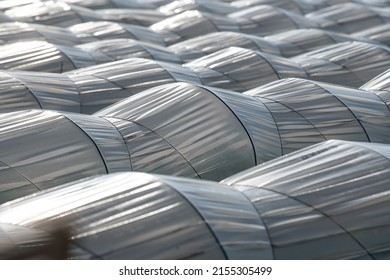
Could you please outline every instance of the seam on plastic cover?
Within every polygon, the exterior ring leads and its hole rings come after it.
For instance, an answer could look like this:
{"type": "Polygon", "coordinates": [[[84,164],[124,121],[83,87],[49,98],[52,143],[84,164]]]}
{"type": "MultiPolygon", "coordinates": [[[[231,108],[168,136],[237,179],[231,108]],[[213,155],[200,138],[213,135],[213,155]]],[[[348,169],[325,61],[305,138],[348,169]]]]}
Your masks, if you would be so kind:
{"type": "Polygon", "coordinates": [[[345,228],[330,216],[314,206],[307,203],[295,197],[293,197],[287,194],[276,191],[277,190],[270,189],[266,187],[261,187],[264,189],[277,194],[282,195],[296,201],[309,207],[317,211],[329,219],[336,225],[346,233],[350,238],[356,242],[356,244],[360,246],[366,253],[371,259],[375,259],[373,255],[369,252],[367,248],[345,228]]]}
{"type": "Polygon", "coordinates": [[[265,97],[261,97],[261,98],[277,103],[286,107],[291,110],[295,113],[296,113],[309,123],[325,140],[328,140],[319,130],[311,121],[306,118],[300,113],[289,106],[285,104],[282,102],[276,101],[276,100],[265,97]]]}
{"type": "Polygon", "coordinates": [[[207,88],[203,86],[200,87],[210,93],[223,103],[232,113],[236,118],[242,126],[246,133],[248,137],[251,144],[253,150],[255,166],[256,165],[258,164],[257,159],[256,151],[254,143],[249,132],[244,124],[229,105],[216,94],[207,88]]]}
{"type": "Polygon", "coordinates": [[[187,161],[183,154],[182,154],[168,141],[163,137],[156,132],[149,128],[139,123],[134,121],[130,121],[125,119],[114,116],[100,116],[104,118],[107,117],[117,119],[128,122],[133,123],[142,127],[154,133],[158,136],[164,141],[178,153],[184,160],[184,161],[188,163],[188,164],[193,170],[198,177],[198,178],[202,178],[201,177],[195,169],[191,164],[191,163],[187,161]]]}
{"type": "Polygon", "coordinates": [[[105,168],[107,174],[109,173],[107,164],[105,159],[99,147],[92,137],[85,131],[75,122],[65,114],[62,115],[66,118],[66,119],[72,123],[82,131],[91,141],[93,143],[101,158],[105,168]]]}
{"type": "Polygon", "coordinates": [[[8,167],[12,170],[14,171],[30,183],[36,188],[38,188],[36,189],[40,191],[42,190],[29,179],[23,174],[13,167],[9,165],[2,161],[0,161],[0,163],[1,163],[8,167]]]}
{"type": "Polygon", "coordinates": [[[371,142],[370,138],[365,128],[358,117],[355,114],[343,101],[339,99],[339,97],[334,94],[333,94],[324,87],[322,87],[316,83],[316,85],[321,87],[323,89],[329,94],[332,96],[334,96],[340,103],[346,107],[349,112],[353,115],[362,128],[366,136],[368,141],[371,142]]]}

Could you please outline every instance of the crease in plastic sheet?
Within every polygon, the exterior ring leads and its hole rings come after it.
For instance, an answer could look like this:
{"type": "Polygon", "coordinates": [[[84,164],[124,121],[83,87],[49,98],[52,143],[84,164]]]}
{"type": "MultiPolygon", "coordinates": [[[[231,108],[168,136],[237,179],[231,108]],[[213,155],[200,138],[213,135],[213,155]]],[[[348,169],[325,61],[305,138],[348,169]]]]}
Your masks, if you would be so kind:
{"type": "Polygon", "coordinates": [[[126,144],[122,136],[116,128],[109,122],[101,118],[75,114],[67,113],[64,115],[82,129],[85,133],[89,135],[91,139],[95,144],[101,155],[107,169],[107,173],[110,173],[122,171],[131,171],[131,164],[126,144]]]}
{"type": "Polygon", "coordinates": [[[233,111],[247,131],[250,137],[256,156],[256,164],[262,163],[282,155],[280,137],[274,120],[271,114],[264,104],[255,98],[233,92],[228,91],[215,88],[210,88],[211,92],[219,98],[233,111]]]}
{"type": "Polygon", "coordinates": [[[319,23],[321,28],[343,33],[352,33],[373,26],[377,26],[390,21],[390,11],[385,9],[376,8],[369,5],[365,5],[354,3],[340,3],[313,12],[306,15],[307,18],[319,23]]]}
{"type": "Polygon", "coordinates": [[[252,7],[246,8],[230,14],[227,16],[232,19],[244,19],[247,21],[240,24],[240,31],[244,33],[260,36],[264,36],[288,30],[302,28],[314,28],[318,26],[318,24],[311,20],[300,15],[269,5],[260,5],[252,7]]]}
{"type": "MultiPolygon", "coordinates": [[[[338,33],[320,29],[308,28],[303,29],[296,29],[270,35],[263,38],[271,43],[279,49],[282,56],[286,57],[290,57],[298,55],[337,43],[357,41],[358,39],[353,36],[341,33],[338,33]]],[[[366,39],[359,39],[359,41],[371,41],[366,39]]]]}
{"type": "Polygon", "coordinates": [[[178,54],[185,63],[201,57],[221,50],[230,47],[239,47],[256,51],[261,51],[267,53],[278,55],[281,55],[280,50],[270,42],[260,37],[234,32],[214,32],[212,33],[186,40],[169,46],[168,49],[178,54]]]}
{"type": "Polygon", "coordinates": [[[202,182],[179,179],[168,177],[161,177],[163,181],[179,192],[182,195],[194,206],[212,230],[224,250],[228,259],[272,259],[273,257],[270,243],[265,226],[262,222],[256,209],[241,192],[226,187],[215,183],[202,182]]]}
{"type": "MultiPolygon", "coordinates": [[[[294,125],[298,125],[299,119],[303,119],[325,139],[337,139],[355,141],[365,141],[385,143],[389,143],[390,139],[389,130],[390,111],[379,97],[372,93],[360,90],[306,80],[298,79],[287,79],[281,80],[245,92],[245,94],[258,98],[266,103],[274,116],[283,140],[289,141],[293,140],[294,125]],[[283,112],[291,116],[283,120],[283,112]],[[291,131],[288,133],[288,126],[291,126],[291,131]],[[296,113],[294,115],[286,110],[288,110],[296,113]],[[292,139],[287,139],[289,134],[292,139]],[[281,109],[285,106],[285,112],[281,109]]],[[[298,137],[305,137],[304,128],[300,127],[299,133],[298,137]]],[[[309,141],[307,145],[313,144],[309,141]]],[[[317,140],[320,142],[321,138],[317,140]]]]}
{"type": "Polygon", "coordinates": [[[102,117],[112,123],[121,134],[126,144],[131,163],[131,170],[149,173],[172,175],[184,177],[199,178],[199,176],[194,169],[180,153],[166,141],[157,134],[147,128],[132,122],[121,119],[108,117],[102,117]]]}
{"type": "Polygon", "coordinates": [[[383,44],[389,47],[390,47],[390,23],[386,23],[388,24],[383,24],[369,28],[353,33],[352,35],[357,38],[362,39],[369,39],[383,44]]]}
{"type": "Polygon", "coordinates": [[[389,202],[390,169],[389,152],[389,145],[374,144],[372,150],[369,143],[358,143],[335,140],[331,140],[296,152],[240,173],[224,180],[223,184],[251,186],[282,194],[321,212],[343,228],[345,232],[363,247],[372,258],[388,258],[390,249],[389,244],[390,219],[389,202]]]}
{"type": "Polygon", "coordinates": [[[110,9],[103,9],[95,12],[101,16],[102,20],[109,21],[116,21],[124,23],[147,27],[160,21],[167,17],[156,9],[122,9],[112,8],[110,9]]]}
{"type": "Polygon", "coordinates": [[[96,113],[96,115],[125,119],[139,124],[158,134],[174,147],[194,168],[201,178],[214,180],[222,178],[254,165],[255,161],[255,155],[248,135],[236,117],[224,103],[208,91],[190,84],[178,83],[153,88],[126,99],[96,113]]]}
{"type": "Polygon", "coordinates": [[[390,62],[390,49],[386,47],[362,42],[346,42],[339,43],[300,55],[293,58],[292,60],[301,65],[308,75],[310,79],[320,81],[358,88],[371,79],[389,68],[390,62]]]}
{"type": "MultiPolygon", "coordinates": [[[[44,189],[81,178],[106,173],[102,159],[95,146],[85,133],[82,130],[59,113],[52,111],[31,110],[12,113],[3,114],[0,123],[0,161],[12,168],[11,172],[16,171],[35,185],[38,189],[44,189]]],[[[23,192],[18,193],[16,188],[14,195],[19,196],[23,195],[23,192]]]]}
{"type": "MultiPolygon", "coordinates": [[[[299,65],[292,61],[287,59],[269,54],[254,51],[236,47],[231,47],[214,53],[189,62],[185,66],[195,69],[200,68],[207,68],[221,73],[221,76],[226,76],[233,81],[239,84],[243,88],[239,91],[244,91],[278,79],[292,76],[305,78],[306,75],[299,65]]],[[[204,79],[208,76],[200,76],[201,79],[205,77],[202,81],[205,85],[217,87],[222,87],[227,89],[231,89],[230,84],[222,84],[219,77],[216,79],[204,79]]],[[[201,75],[203,73],[198,70],[198,74],[201,75]]],[[[238,90],[236,87],[234,90],[238,90]]]]}
{"type": "Polygon", "coordinates": [[[30,23],[38,23],[53,26],[67,27],[76,24],[83,22],[101,20],[101,16],[92,10],[62,2],[46,1],[48,2],[35,2],[31,4],[13,8],[5,11],[5,15],[15,21],[30,23]]]}
{"type": "Polygon", "coordinates": [[[80,112],[80,99],[78,91],[73,81],[69,79],[66,75],[47,73],[44,76],[37,72],[11,71],[13,72],[0,72],[0,81],[1,95],[3,98],[4,104],[10,104],[0,109],[1,113],[9,111],[15,111],[25,109],[31,109],[40,108],[65,111],[70,112],[80,112]],[[30,103],[30,99],[35,99],[38,104],[34,105],[30,103]],[[18,97],[21,94],[29,95],[22,99],[18,97]],[[5,95],[6,92],[10,92],[10,96],[5,95]],[[7,86],[10,89],[6,90],[7,86]],[[12,82],[12,88],[10,85],[12,82]]]}
{"type": "Polygon", "coordinates": [[[13,210],[6,207],[1,207],[0,222],[5,223],[11,220],[13,224],[31,227],[38,230],[46,230],[49,226],[47,220],[59,221],[68,224],[72,234],[71,240],[74,245],[79,245],[96,258],[111,259],[224,259],[225,257],[213,234],[193,207],[176,191],[156,177],[145,174],[124,174],[118,173],[69,184],[40,193],[36,197],[32,196],[13,202],[13,210]],[[42,205],[41,199],[48,201],[42,205]]]}
{"type": "Polygon", "coordinates": [[[88,43],[75,46],[84,51],[91,51],[103,53],[108,56],[115,60],[135,57],[136,58],[140,58],[153,59],[159,61],[174,63],[182,63],[181,59],[178,55],[166,48],[161,46],[149,43],[138,41],[131,39],[113,39],[109,40],[105,40],[88,43]]]}

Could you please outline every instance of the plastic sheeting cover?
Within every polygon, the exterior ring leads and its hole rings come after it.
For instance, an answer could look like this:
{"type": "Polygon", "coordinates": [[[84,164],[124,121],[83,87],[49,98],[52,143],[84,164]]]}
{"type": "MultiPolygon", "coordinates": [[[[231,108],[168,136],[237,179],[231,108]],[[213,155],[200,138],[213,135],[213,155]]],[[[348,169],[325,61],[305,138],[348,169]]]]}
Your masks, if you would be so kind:
{"type": "Polygon", "coordinates": [[[16,22],[10,23],[0,23],[0,43],[3,44],[21,41],[26,41],[41,40],[49,42],[49,43],[67,45],[73,45],[81,43],[79,39],[69,30],[64,28],[53,26],[49,26],[37,24],[32,24],[16,22]]]}
{"type": "Polygon", "coordinates": [[[277,55],[281,54],[278,48],[274,46],[272,42],[265,40],[260,37],[234,32],[214,32],[212,33],[186,40],[182,42],[169,46],[168,49],[179,55],[183,61],[187,62],[229,47],[239,47],[247,49],[255,50],[277,55]]]}
{"type": "Polygon", "coordinates": [[[225,184],[233,185],[242,190],[254,203],[262,217],[268,230],[276,258],[301,258],[330,259],[342,258],[355,259],[370,258],[387,259],[389,255],[389,245],[390,217],[388,192],[390,184],[390,163],[389,158],[377,152],[383,150],[388,156],[389,152],[389,145],[374,144],[375,149],[371,149],[369,143],[361,145],[350,142],[331,140],[299,151],[253,168],[223,180],[225,184]]]}
{"type": "Polygon", "coordinates": [[[196,73],[185,67],[179,65],[138,58],[126,59],[72,71],[67,74],[75,83],[80,93],[81,109],[82,113],[93,113],[124,98],[128,97],[147,89],[163,84],[180,81],[184,81],[199,84],[201,83],[196,73]]]}
{"type": "Polygon", "coordinates": [[[387,105],[390,110],[390,70],[388,70],[384,72],[375,77],[371,80],[361,86],[361,89],[369,91],[372,91],[380,97],[387,105]]]}
{"type": "MultiPolygon", "coordinates": [[[[225,259],[226,255],[210,228],[194,207],[177,191],[155,176],[135,173],[131,174],[114,174],[60,187],[37,195],[42,198],[46,196],[47,203],[42,204],[39,198],[30,197],[30,203],[25,200],[14,201],[18,206],[16,211],[29,212],[28,216],[23,217],[2,207],[0,222],[5,223],[9,222],[33,229],[47,229],[49,225],[45,221],[49,219],[59,219],[68,224],[71,230],[71,242],[75,245],[83,248],[92,254],[93,258],[114,259],[225,259]]],[[[205,184],[212,188],[211,184],[198,182],[192,182],[195,188],[205,184]]],[[[76,254],[71,258],[79,258],[76,254]]]]}
{"type": "Polygon", "coordinates": [[[205,85],[229,89],[239,91],[244,91],[278,79],[289,77],[299,77],[306,78],[306,74],[299,65],[292,61],[281,57],[236,47],[231,47],[200,58],[183,65],[194,69],[198,74],[205,85]],[[218,77],[203,75],[208,73],[202,71],[202,68],[207,68],[219,73],[218,77]]]}
{"type": "Polygon", "coordinates": [[[115,60],[117,60],[134,57],[139,58],[153,59],[157,61],[161,61],[173,63],[182,63],[181,58],[176,54],[168,49],[161,46],[155,44],[138,41],[131,39],[111,39],[109,40],[105,40],[83,44],[75,46],[77,48],[88,52],[90,51],[103,53],[108,56],[115,60]]]}
{"type": "Polygon", "coordinates": [[[122,23],[118,23],[105,21],[98,21],[96,22],[89,22],[77,24],[69,27],[69,30],[77,36],[81,40],[86,43],[91,42],[98,40],[111,39],[121,39],[126,38],[139,40],[144,42],[148,42],[160,45],[165,46],[169,44],[175,43],[181,38],[174,34],[166,32],[155,32],[151,29],[139,26],[122,23]]]}
{"type": "Polygon", "coordinates": [[[13,8],[6,11],[5,14],[13,20],[16,21],[31,23],[38,23],[63,27],[67,27],[82,22],[101,20],[101,16],[92,10],[72,5],[62,2],[46,1],[48,2],[35,2],[31,4],[13,8]]]}
{"type": "MultiPolygon", "coordinates": [[[[268,36],[264,38],[271,43],[280,50],[281,54],[286,57],[290,57],[305,53],[311,51],[327,46],[342,42],[348,42],[357,41],[356,37],[345,34],[328,31],[320,29],[296,29],[287,31],[268,36]]],[[[368,39],[361,39],[358,41],[364,41],[368,39]]]]}
{"type": "Polygon", "coordinates": [[[105,9],[96,11],[101,17],[103,21],[116,21],[128,24],[133,24],[135,25],[147,27],[164,19],[166,16],[155,9],[105,9]]]}
{"type": "MultiPolygon", "coordinates": [[[[63,115],[52,111],[33,110],[3,114],[0,123],[1,130],[0,137],[0,157],[2,162],[20,174],[39,189],[49,188],[62,183],[89,176],[106,173],[106,169],[101,157],[95,145],[92,141],[82,130],[63,115]]],[[[13,192],[14,197],[20,197],[24,193],[20,193],[18,189],[14,189],[13,192]]]]}
{"type": "Polygon", "coordinates": [[[390,47],[390,23],[386,24],[384,24],[370,28],[352,34],[354,37],[359,38],[367,38],[381,43],[386,45],[386,46],[390,47]]]}
{"type": "Polygon", "coordinates": [[[310,79],[353,87],[359,87],[377,75],[390,68],[390,49],[386,47],[362,42],[346,42],[336,44],[303,54],[291,59],[301,65],[308,75],[310,79]]]}
{"type": "Polygon", "coordinates": [[[308,19],[318,22],[321,28],[343,33],[353,33],[370,27],[377,26],[390,21],[390,10],[354,3],[343,3],[321,9],[306,15],[308,19]]]}
{"type": "Polygon", "coordinates": [[[256,35],[260,36],[264,36],[288,30],[300,28],[315,28],[319,25],[313,21],[302,16],[270,5],[261,5],[257,6],[251,7],[229,14],[229,18],[238,20],[243,19],[248,22],[240,22],[240,31],[244,33],[256,35]]]}
{"type": "Polygon", "coordinates": [[[73,81],[64,75],[47,73],[43,76],[41,73],[20,71],[6,72],[0,72],[0,98],[2,101],[0,107],[0,111],[1,113],[27,109],[39,109],[41,108],[55,110],[61,110],[71,112],[80,112],[80,99],[78,91],[73,81]]]}
{"type": "Polygon", "coordinates": [[[390,111],[379,97],[372,93],[334,85],[299,79],[283,79],[243,93],[259,99],[266,104],[274,118],[281,138],[283,154],[329,139],[338,139],[354,141],[367,141],[383,143],[390,143],[390,111]]]}
{"type": "Polygon", "coordinates": [[[126,99],[96,113],[99,116],[106,116],[128,120],[141,125],[156,133],[163,138],[185,158],[197,172],[201,178],[214,180],[239,171],[254,165],[255,157],[250,138],[237,117],[215,96],[208,90],[189,84],[179,83],[154,88],[143,92],[126,99]]]}
{"type": "Polygon", "coordinates": [[[185,11],[192,10],[197,10],[203,12],[207,12],[213,14],[221,15],[225,15],[236,11],[238,9],[232,5],[225,3],[221,1],[215,1],[211,2],[206,0],[176,0],[162,6],[158,9],[159,11],[166,15],[172,15],[181,13],[185,11]]]}
{"type": "Polygon", "coordinates": [[[151,29],[157,32],[166,32],[173,33],[180,36],[180,41],[186,40],[198,36],[207,34],[212,32],[223,31],[240,31],[239,24],[240,20],[233,19],[227,18],[224,16],[220,16],[207,13],[204,12],[202,13],[196,10],[190,10],[167,18],[155,24],[151,25],[151,29]]]}

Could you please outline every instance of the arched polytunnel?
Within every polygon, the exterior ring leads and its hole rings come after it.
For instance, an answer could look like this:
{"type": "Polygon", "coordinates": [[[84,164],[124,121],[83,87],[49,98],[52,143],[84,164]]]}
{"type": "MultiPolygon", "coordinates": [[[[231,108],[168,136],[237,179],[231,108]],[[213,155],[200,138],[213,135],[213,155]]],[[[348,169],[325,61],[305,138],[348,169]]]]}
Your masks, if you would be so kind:
{"type": "Polygon", "coordinates": [[[237,11],[238,9],[229,3],[221,1],[217,1],[199,0],[177,0],[169,3],[158,8],[159,11],[167,16],[171,16],[172,15],[181,13],[185,11],[192,10],[196,10],[213,14],[220,15],[226,15],[233,12],[237,11]]]}
{"type": "Polygon", "coordinates": [[[274,45],[272,41],[269,41],[257,36],[235,32],[229,32],[226,31],[222,32],[214,32],[183,41],[169,46],[168,49],[181,57],[183,61],[188,62],[190,61],[229,47],[238,47],[277,55],[281,55],[280,50],[274,45]]]}
{"type": "Polygon", "coordinates": [[[189,68],[180,65],[139,58],[131,58],[94,66],[87,67],[65,73],[70,79],[74,81],[78,89],[80,95],[81,109],[81,113],[93,113],[109,105],[147,89],[168,83],[177,82],[188,82],[201,85],[201,81],[196,73],[189,68]]]}
{"type": "Polygon", "coordinates": [[[306,74],[300,65],[291,60],[270,54],[236,47],[230,47],[192,61],[183,65],[192,69],[198,74],[203,84],[210,86],[233,90],[241,92],[264,84],[276,80],[289,77],[296,77],[307,78],[306,74]],[[214,74],[210,75],[211,70],[214,74]],[[210,71],[205,71],[206,68],[210,71]]]}
{"type": "Polygon", "coordinates": [[[264,39],[268,41],[281,52],[279,54],[285,57],[290,57],[298,55],[337,43],[346,42],[359,41],[363,41],[372,42],[371,40],[362,38],[359,39],[347,34],[333,32],[321,29],[296,29],[287,31],[264,37],[264,39]]]}
{"type": "MultiPolygon", "coordinates": [[[[107,167],[95,143],[81,127],[91,118],[87,116],[79,116],[80,119],[84,119],[84,123],[80,121],[79,125],[63,114],[52,111],[22,111],[1,115],[0,128],[1,126],[0,157],[2,178],[11,178],[7,180],[1,180],[0,184],[1,202],[3,202],[63,183],[98,174],[107,173],[107,167]]],[[[110,141],[105,144],[109,153],[107,159],[111,158],[115,168],[115,163],[122,160],[114,146],[121,147],[123,140],[115,128],[111,128],[108,123],[104,123],[106,127],[105,132],[111,131],[112,135],[101,133],[99,139],[103,142],[108,136],[110,141]]],[[[129,159],[125,158],[120,166],[130,165],[129,159]]],[[[90,125],[90,130],[101,124],[97,120],[94,125],[90,125]]],[[[97,129],[94,133],[100,133],[97,129]]]]}
{"type": "Polygon", "coordinates": [[[303,54],[292,58],[293,61],[301,66],[305,71],[310,79],[348,86],[355,87],[359,87],[374,77],[390,68],[390,48],[384,46],[362,42],[345,42],[339,43],[303,54]]]}
{"type": "Polygon", "coordinates": [[[7,206],[0,206],[0,233],[4,244],[0,250],[0,258],[23,258],[32,251],[30,246],[21,246],[21,241],[25,244],[36,244],[36,238],[26,238],[33,232],[43,240],[34,248],[50,243],[50,236],[54,238],[53,225],[49,222],[55,220],[62,225],[69,225],[69,245],[65,255],[73,259],[272,259],[272,252],[264,225],[256,210],[249,201],[240,191],[212,182],[138,173],[117,173],[73,183],[40,193],[33,197],[27,197],[13,202],[7,206]],[[19,232],[19,238],[13,242],[13,235],[19,232]],[[38,234],[44,232],[48,234],[38,234]]]}
{"type": "MultiPolygon", "coordinates": [[[[0,119],[0,161],[15,170],[39,189],[52,187],[61,183],[96,174],[127,170],[218,180],[267,160],[277,157],[280,153],[277,130],[271,115],[263,105],[255,99],[244,95],[219,89],[211,89],[182,83],[156,87],[138,94],[92,116],[48,111],[34,110],[3,114],[0,119]],[[71,164],[74,159],[78,164],[71,164]]],[[[6,193],[0,197],[7,200],[24,195],[14,188],[8,189],[5,184],[1,189],[6,193]]]]}
{"type": "Polygon", "coordinates": [[[18,42],[0,46],[0,69],[38,71],[45,72],[60,73],[83,67],[114,61],[113,58],[101,52],[93,51],[84,51],[83,49],[70,46],[55,45],[44,41],[31,41],[29,42],[18,42]]]}
{"type": "MultiPolygon", "coordinates": [[[[98,112],[92,117],[74,114],[65,114],[69,118],[76,119],[86,126],[81,129],[96,131],[95,123],[99,125],[106,138],[106,143],[110,143],[110,134],[123,136],[122,142],[120,154],[131,162],[130,170],[217,180],[258,164],[303,147],[329,139],[342,139],[346,140],[389,143],[390,112],[383,101],[373,93],[309,81],[293,79],[274,83],[242,94],[220,89],[182,83],[162,85],[139,93],[98,112]],[[292,93],[291,88],[297,89],[292,93]]],[[[20,145],[29,151],[34,149],[30,147],[28,137],[22,138],[20,144],[11,137],[4,145],[0,142],[0,150],[11,152],[16,149],[22,157],[26,157],[20,150],[20,145]]],[[[1,124],[3,133],[12,135],[13,122],[4,118],[1,124]]],[[[34,142],[57,141],[55,137],[37,134],[34,142]]],[[[24,112],[14,115],[20,127],[26,126],[24,112]]],[[[43,145],[40,158],[44,160],[43,154],[57,153],[47,145],[43,145]]],[[[0,161],[11,166],[18,165],[18,161],[10,164],[7,156],[0,155],[0,161]]],[[[37,118],[31,122],[46,128],[46,123],[37,118]]],[[[51,132],[60,134],[61,126],[51,132]]],[[[104,150],[99,143],[94,143],[100,150],[104,150]]],[[[63,163],[57,157],[58,165],[63,163]]],[[[66,179],[62,174],[58,173],[60,177],[66,179]]],[[[93,143],[95,136],[91,134],[93,143]]],[[[75,103],[68,102],[75,107],[75,103]]],[[[51,167],[56,168],[54,162],[51,167]]]]}
{"type": "Polygon", "coordinates": [[[107,21],[111,21],[120,22],[128,24],[132,24],[134,25],[147,27],[162,20],[166,18],[164,14],[155,9],[105,9],[96,11],[101,17],[102,20],[107,21]]]}
{"type": "Polygon", "coordinates": [[[81,102],[78,89],[74,82],[66,75],[47,73],[43,76],[40,72],[14,71],[10,72],[0,71],[0,113],[14,112],[14,111],[30,109],[46,109],[81,113],[81,102]]]}
{"type": "Polygon", "coordinates": [[[320,28],[348,34],[372,27],[377,26],[390,21],[390,10],[357,3],[341,3],[343,4],[338,4],[315,11],[306,15],[306,18],[318,23],[320,28]]]}
{"type": "Polygon", "coordinates": [[[182,60],[178,55],[161,46],[137,41],[130,39],[110,39],[72,46],[56,45],[42,41],[18,42],[0,46],[0,69],[38,71],[45,72],[60,73],[93,65],[116,61],[127,58],[144,58],[173,63],[181,64],[182,60]]]}
{"type": "Polygon", "coordinates": [[[110,9],[114,8],[133,9],[152,9],[156,8],[157,4],[153,3],[154,2],[159,3],[159,2],[163,3],[165,1],[154,1],[132,0],[131,1],[125,0],[99,0],[95,1],[87,0],[60,0],[67,3],[72,4],[97,10],[100,9],[110,9]]]}
{"type": "Polygon", "coordinates": [[[310,19],[295,13],[269,5],[261,5],[257,6],[251,7],[229,14],[228,18],[238,20],[244,19],[250,23],[242,22],[240,25],[240,32],[261,36],[264,36],[284,31],[302,28],[314,28],[318,27],[318,24],[310,19]]]}
{"type": "Polygon", "coordinates": [[[121,23],[112,22],[104,21],[89,21],[91,22],[82,23],[71,26],[68,29],[73,33],[81,40],[86,43],[91,42],[98,40],[113,39],[121,39],[125,38],[138,40],[140,41],[152,43],[164,46],[169,45],[175,43],[179,41],[180,37],[172,33],[166,32],[156,32],[148,28],[140,26],[121,23]]]}
{"type": "Polygon", "coordinates": [[[65,3],[61,1],[52,1],[42,2],[38,1],[31,4],[13,8],[5,11],[5,15],[15,21],[30,23],[35,23],[65,27],[84,22],[93,21],[97,21],[102,19],[100,15],[94,11],[89,9],[65,3]]]}
{"type": "MultiPolygon", "coordinates": [[[[0,72],[0,97],[3,102],[0,106],[0,112],[6,112],[24,109],[31,109],[38,108],[85,113],[89,114],[97,111],[120,100],[152,87],[168,83],[185,81],[201,85],[201,81],[196,73],[189,68],[180,65],[139,58],[130,58],[83,68],[61,74],[45,73],[44,78],[39,72],[21,71],[0,72]]],[[[211,70],[205,69],[205,73],[211,70]]]]}
{"type": "MultiPolygon", "coordinates": [[[[151,9],[156,8],[160,6],[169,1],[170,0],[155,0],[151,1],[135,0],[127,1],[129,0],[97,0],[93,1],[89,0],[60,0],[62,2],[92,9],[97,9],[120,8],[143,9],[151,9]]],[[[0,2],[0,10],[3,11],[22,6],[30,4],[33,4],[37,2],[48,2],[52,0],[4,0],[0,2]]]]}
{"type": "Polygon", "coordinates": [[[180,54],[175,53],[169,49],[162,46],[156,44],[139,41],[132,39],[108,39],[99,41],[76,45],[75,48],[84,51],[93,53],[96,52],[101,53],[111,58],[116,61],[121,59],[130,58],[143,58],[166,62],[173,63],[181,64],[183,61],[180,54]]]}
{"type": "Polygon", "coordinates": [[[239,24],[240,26],[240,22],[245,22],[249,25],[249,22],[243,19],[229,19],[224,16],[219,15],[215,15],[208,13],[195,10],[190,10],[167,18],[157,23],[150,26],[151,29],[157,32],[166,32],[174,34],[180,38],[178,41],[182,41],[213,32],[224,31],[240,31],[239,24]]]}
{"type": "Polygon", "coordinates": [[[390,251],[389,245],[390,217],[389,197],[390,177],[390,150],[389,145],[331,140],[304,149],[240,173],[221,181],[238,189],[254,204],[267,230],[274,258],[279,259],[388,259],[390,251]]]}
{"type": "Polygon", "coordinates": [[[318,9],[318,5],[316,2],[312,1],[290,0],[277,0],[279,1],[271,0],[235,0],[231,2],[231,5],[239,9],[243,9],[255,6],[262,5],[271,5],[275,7],[283,9],[298,14],[305,14],[314,10],[318,9]]]}
{"type": "Polygon", "coordinates": [[[66,45],[75,45],[83,42],[73,33],[69,29],[53,26],[49,26],[38,24],[33,24],[17,22],[11,22],[9,23],[0,23],[0,43],[4,44],[23,41],[34,41],[39,40],[44,41],[55,44],[66,45]]]}
{"type": "Polygon", "coordinates": [[[369,92],[340,86],[301,79],[291,78],[273,82],[243,93],[258,99],[265,104],[272,115],[276,124],[280,138],[282,155],[319,142],[331,139],[385,143],[390,144],[390,112],[384,101],[376,94],[369,92]]]}
{"type": "MultiPolygon", "coordinates": [[[[268,111],[254,99],[237,93],[179,83],[157,87],[139,94],[133,98],[100,112],[96,116],[92,116],[36,110],[4,114],[0,120],[1,133],[0,142],[0,161],[14,169],[40,189],[54,186],[59,183],[91,175],[122,170],[130,170],[218,180],[261,162],[279,155],[279,146],[275,145],[274,139],[278,139],[277,130],[268,111]],[[149,110],[158,105],[159,110],[149,110]],[[63,133],[67,136],[60,140],[63,133]],[[78,161],[74,166],[72,160],[78,161]],[[70,168],[60,169],[66,165],[70,168]]],[[[18,197],[18,190],[9,190],[3,186],[9,195],[4,194],[2,198],[18,197]]]]}
{"type": "Polygon", "coordinates": [[[4,244],[0,250],[0,258],[27,258],[47,245],[52,253],[55,246],[50,246],[56,239],[68,241],[68,246],[63,248],[63,257],[74,259],[387,259],[389,252],[389,217],[390,213],[388,192],[390,184],[390,151],[387,145],[332,140],[299,151],[227,178],[220,183],[140,173],[119,173],[80,180],[13,201],[0,206],[0,216],[1,236],[4,244]],[[58,224],[64,230],[60,236],[58,224]]]}
{"type": "Polygon", "coordinates": [[[387,46],[390,47],[390,23],[386,23],[388,24],[384,24],[366,29],[352,34],[355,37],[361,39],[367,39],[378,42],[387,46]]]}

